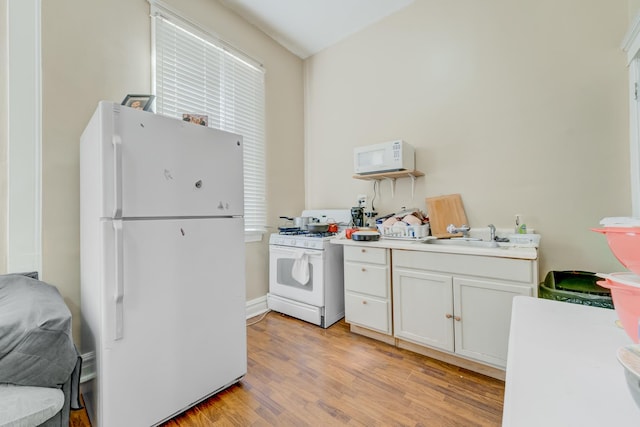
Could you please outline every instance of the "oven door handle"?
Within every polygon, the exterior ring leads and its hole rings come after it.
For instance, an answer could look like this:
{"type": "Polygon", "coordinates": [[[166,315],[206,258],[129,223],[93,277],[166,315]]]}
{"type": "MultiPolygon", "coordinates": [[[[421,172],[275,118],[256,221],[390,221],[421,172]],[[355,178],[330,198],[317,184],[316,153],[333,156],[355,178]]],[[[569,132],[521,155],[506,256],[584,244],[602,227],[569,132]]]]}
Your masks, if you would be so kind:
{"type": "Polygon", "coordinates": [[[320,256],[322,255],[321,251],[304,251],[304,254],[308,256],[320,256]]]}
{"type": "Polygon", "coordinates": [[[302,250],[304,254],[313,257],[322,257],[323,251],[319,250],[315,251],[306,250],[302,249],[285,247],[277,247],[271,246],[270,250],[272,254],[281,255],[285,255],[295,257],[297,257],[302,250]]]}
{"type": "Polygon", "coordinates": [[[309,251],[305,249],[298,249],[300,250],[295,250],[291,251],[291,256],[297,259],[302,257],[306,255],[307,256],[311,258],[312,257],[317,257],[322,258],[322,251],[309,251]]]}

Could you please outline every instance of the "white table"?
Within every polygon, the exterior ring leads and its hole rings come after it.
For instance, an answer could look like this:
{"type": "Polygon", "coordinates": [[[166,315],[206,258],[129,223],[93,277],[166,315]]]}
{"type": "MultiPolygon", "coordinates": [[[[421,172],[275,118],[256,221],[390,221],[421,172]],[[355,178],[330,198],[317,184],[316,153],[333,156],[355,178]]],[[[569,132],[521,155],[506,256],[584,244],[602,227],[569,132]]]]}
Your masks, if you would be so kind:
{"type": "Polygon", "coordinates": [[[640,426],[640,410],[632,399],[625,382],[624,371],[616,357],[617,348],[633,343],[622,329],[614,323],[618,318],[614,310],[610,310],[528,297],[515,297],[513,305],[506,376],[503,427],[544,427],[640,426]]]}

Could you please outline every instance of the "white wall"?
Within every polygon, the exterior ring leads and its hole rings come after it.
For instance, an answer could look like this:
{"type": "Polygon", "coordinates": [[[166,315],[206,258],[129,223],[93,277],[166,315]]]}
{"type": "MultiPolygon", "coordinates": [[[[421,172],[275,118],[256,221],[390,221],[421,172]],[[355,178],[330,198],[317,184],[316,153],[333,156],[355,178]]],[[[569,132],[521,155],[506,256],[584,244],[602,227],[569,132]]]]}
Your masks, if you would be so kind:
{"type": "MultiPolygon", "coordinates": [[[[150,93],[150,29],[149,6],[146,0],[55,0],[42,3],[43,100],[43,280],[56,285],[61,291],[74,316],[74,335],[78,338],[80,293],[79,274],[79,137],[100,99],[120,102],[128,93],[150,93]]],[[[302,61],[232,13],[216,1],[198,0],[169,0],[169,4],[205,28],[209,28],[223,39],[264,63],[266,70],[266,112],[269,208],[270,222],[277,226],[277,215],[300,211],[303,206],[303,184],[300,180],[303,166],[303,107],[302,61]]],[[[265,295],[268,289],[267,240],[247,245],[247,296],[249,300],[265,295]]]]}
{"type": "Polygon", "coordinates": [[[402,138],[417,148],[417,168],[427,175],[417,181],[415,197],[411,197],[409,180],[398,181],[395,198],[391,198],[389,186],[382,182],[382,196],[376,200],[375,209],[382,214],[397,211],[403,206],[426,209],[425,197],[461,192],[470,227],[512,226],[515,213],[523,214],[527,224],[542,234],[540,276],[550,270],[581,269],[592,271],[614,271],[623,269],[611,254],[602,236],[590,231],[605,216],[630,215],[629,148],[627,109],[627,73],[620,45],[628,22],[628,4],[598,0],[525,1],[421,0],[394,15],[305,61],[306,83],[306,196],[309,207],[353,206],[358,193],[373,195],[372,184],[352,178],[352,148],[358,146],[402,138]]]}
{"type": "Polygon", "coordinates": [[[640,10],[640,0],[629,0],[628,3],[628,18],[630,24],[634,19],[640,10]]]}

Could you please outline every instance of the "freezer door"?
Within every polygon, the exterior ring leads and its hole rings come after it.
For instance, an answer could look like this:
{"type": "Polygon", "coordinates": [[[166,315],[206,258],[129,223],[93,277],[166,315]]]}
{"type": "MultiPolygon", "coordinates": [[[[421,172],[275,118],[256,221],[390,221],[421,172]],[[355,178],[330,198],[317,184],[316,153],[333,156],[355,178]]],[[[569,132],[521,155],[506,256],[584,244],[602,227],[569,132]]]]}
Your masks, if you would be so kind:
{"type": "Polygon", "coordinates": [[[241,218],[183,219],[122,221],[121,231],[107,220],[103,229],[107,248],[113,248],[113,253],[107,256],[107,268],[123,270],[107,276],[113,278],[122,277],[122,283],[105,282],[105,310],[106,315],[98,377],[101,390],[102,419],[98,426],[147,426],[154,425],[183,410],[210,394],[234,382],[246,373],[245,276],[243,222],[241,218]],[[114,261],[121,258],[121,266],[114,261]],[[121,303],[121,311],[116,308],[121,303]]]}
{"type": "Polygon", "coordinates": [[[107,119],[103,126],[113,130],[102,137],[103,207],[102,217],[140,218],[144,217],[223,216],[243,216],[243,142],[241,136],[167,117],[112,104],[101,103],[102,108],[108,108],[109,114],[102,115],[107,119]]]}

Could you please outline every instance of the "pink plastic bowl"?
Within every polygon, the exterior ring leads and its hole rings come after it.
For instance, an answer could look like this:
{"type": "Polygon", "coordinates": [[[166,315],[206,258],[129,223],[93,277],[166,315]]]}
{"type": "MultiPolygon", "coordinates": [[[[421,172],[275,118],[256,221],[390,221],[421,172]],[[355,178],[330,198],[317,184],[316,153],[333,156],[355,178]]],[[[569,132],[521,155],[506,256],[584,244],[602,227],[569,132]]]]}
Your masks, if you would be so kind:
{"type": "Polygon", "coordinates": [[[615,310],[627,334],[636,345],[639,341],[640,297],[640,288],[619,283],[608,278],[603,281],[598,281],[597,284],[603,287],[610,289],[615,310]]]}
{"type": "Polygon", "coordinates": [[[591,230],[605,234],[610,249],[616,258],[627,268],[636,274],[640,276],[640,228],[636,227],[607,227],[603,228],[595,228],[591,230]]]}

